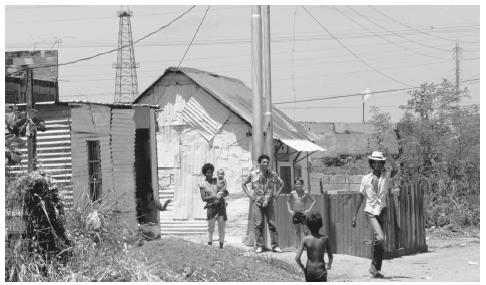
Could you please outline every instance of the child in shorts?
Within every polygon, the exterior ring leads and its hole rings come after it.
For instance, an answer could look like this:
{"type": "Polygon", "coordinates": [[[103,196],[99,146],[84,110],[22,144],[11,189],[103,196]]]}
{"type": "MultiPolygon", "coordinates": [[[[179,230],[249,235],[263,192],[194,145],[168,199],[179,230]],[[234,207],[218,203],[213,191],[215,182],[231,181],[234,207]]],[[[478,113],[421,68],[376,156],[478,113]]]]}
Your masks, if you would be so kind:
{"type": "Polygon", "coordinates": [[[310,195],[310,194],[305,192],[303,188],[304,181],[300,178],[296,178],[294,182],[294,190],[290,193],[289,198],[287,202],[288,211],[292,217],[292,221],[297,239],[297,247],[301,243],[302,235],[307,235],[308,231],[305,225],[305,221],[307,216],[310,212],[314,206],[316,202],[310,195]]]}
{"type": "Polygon", "coordinates": [[[327,270],[330,270],[333,262],[333,256],[330,245],[330,242],[327,236],[319,235],[319,230],[323,225],[322,218],[319,213],[311,213],[306,220],[306,224],[311,233],[304,237],[297,251],[295,259],[297,263],[302,269],[304,272],[306,282],[327,282],[327,270]],[[305,268],[301,261],[301,256],[305,248],[307,255],[307,263],[305,268]],[[327,268],[324,259],[324,255],[327,251],[328,261],[327,268]]]}

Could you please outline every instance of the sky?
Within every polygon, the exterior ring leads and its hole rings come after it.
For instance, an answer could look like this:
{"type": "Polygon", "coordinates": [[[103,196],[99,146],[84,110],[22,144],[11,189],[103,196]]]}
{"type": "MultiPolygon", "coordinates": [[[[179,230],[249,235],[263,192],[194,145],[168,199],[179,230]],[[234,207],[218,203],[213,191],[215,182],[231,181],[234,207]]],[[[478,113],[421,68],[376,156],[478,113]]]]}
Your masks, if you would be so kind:
{"type": "MultiPolygon", "coordinates": [[[[295,101],[363,93],[366,89],[376,92],[416,87],[424,83],[440,83],[443,78],[455,81],[455,55],[453,51],[457,41],[461,49],[460,72],[461,86],[469,88],[471,98],[465,100],[463,104],[479,104],[480,50],[480,9],[478,5],[462,6],[458,5],[404,6],[289,5],[281,6],[271,5],[271,55],[272,97],[274,104],[296,121],[319,122],[362,122],[362,97],[358,96],[293,103],[295,101]]],[[[163,74],[164,70],[171,66],[191,67],[242,80],[247,86],[251,88],[251,7],[211,5],[203,21],[207,5],[195,6],[187,14],[167,27],[134,45],[135,58],[139,65],[137,72],[139,93],[141,93],[163,74]]],[[[79,5],[17,6],[5,6],[5,51],[55,49],[59,50],[59,63],[73,61],[117,48],[120,19],[116,16],[121,6],[83,6],[79,5]]],[[[114,97],[116,51],[88,60],[59,67],[59,88],[61,101],[82,100],[101,102],[112,102],[114,97]]],[[[158,29],[189,9],[192,5],[178,6],[130,5],[129,9],[134,13],[131,18],[132,36],[135,41],[158,29]]],[[[370,119],[369,107],[373,105],[392,114],[392,121],[397,121],[403,116],[399,106],[406,103],[409,96],[406,90],[373,94],[365,101],[365,119],[370,119]]]]}

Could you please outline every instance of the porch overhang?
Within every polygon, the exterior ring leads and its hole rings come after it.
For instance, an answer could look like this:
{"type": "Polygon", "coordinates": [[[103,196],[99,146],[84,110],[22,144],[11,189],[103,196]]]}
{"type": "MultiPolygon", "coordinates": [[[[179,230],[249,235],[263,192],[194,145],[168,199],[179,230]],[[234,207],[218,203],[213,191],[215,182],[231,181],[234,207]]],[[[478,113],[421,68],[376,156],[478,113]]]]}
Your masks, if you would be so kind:
{"type": "Polygon", "coordinates": [[[310,152],[321,151],[325,151],[327,150],[307,140],[289,139],[281,139],[281,142],[299,152],[310,152]]]}

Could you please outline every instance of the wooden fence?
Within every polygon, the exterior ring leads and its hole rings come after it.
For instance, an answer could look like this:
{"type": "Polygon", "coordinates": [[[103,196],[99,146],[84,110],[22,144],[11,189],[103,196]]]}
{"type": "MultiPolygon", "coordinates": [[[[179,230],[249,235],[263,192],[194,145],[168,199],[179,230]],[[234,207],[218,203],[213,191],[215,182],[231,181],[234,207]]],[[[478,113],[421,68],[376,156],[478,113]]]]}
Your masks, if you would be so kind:
{"type": "MultiPolygon", "coordinates": [[[[318,211],[323,217],[323,227],[320,232],[329,236],[333,250],[336,253],[370,258],[373,238],[372,232],[363,210],[365,204],[364,200],[358,214],[356,227],[351,226],[352,219],[359,199],[359,193],[355,191],[332,191],[317,195],[311,196],[318,201],[312,211],[318,211]]],[[[385,241],[385,258],[390,258],[427,251],[425,231],[425,223],[423,195],[427,185],[417,183],[409,185],[405,185],[399,190],[394,190],[388,195],[387,204],[387,212],[384,223],[385,241]]],[[[292,222],[286,203],[289,195],[281,195],[277,200],[275,206],[277,227],[279,235],[279,245],[284,248],[291,248],[296,246],[296,239],[292,222]]]]}

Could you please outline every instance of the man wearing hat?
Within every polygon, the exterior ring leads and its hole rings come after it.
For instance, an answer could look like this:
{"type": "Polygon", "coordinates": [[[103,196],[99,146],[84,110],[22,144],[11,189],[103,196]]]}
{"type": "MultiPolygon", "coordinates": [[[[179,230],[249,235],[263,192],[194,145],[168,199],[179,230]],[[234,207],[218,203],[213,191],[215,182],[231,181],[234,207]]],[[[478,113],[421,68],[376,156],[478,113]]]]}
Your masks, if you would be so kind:
{"type": "Polygon", "coordinates": [[[366,204],[364,210],[374,234],[372,260],[369,271],[373,277],[378,278],[384,277],[381,273],[382,262],[384,254],[384,237],[383,227],[384,217],[386,213],[386,200],[389,190],[388,179],[394,176],[397,172],[396,166],[392,158],[391,163],[393,169],[390,174],[386,173],[384,168],[386,159],[382,152],[374,151],[368,158],[369,164],[372,170],[370,174],[363,176],[360,187],[360,197],[352,222],[352,226],[355,227],[357,214],[365,197],[366,197],[366,204]]]}

